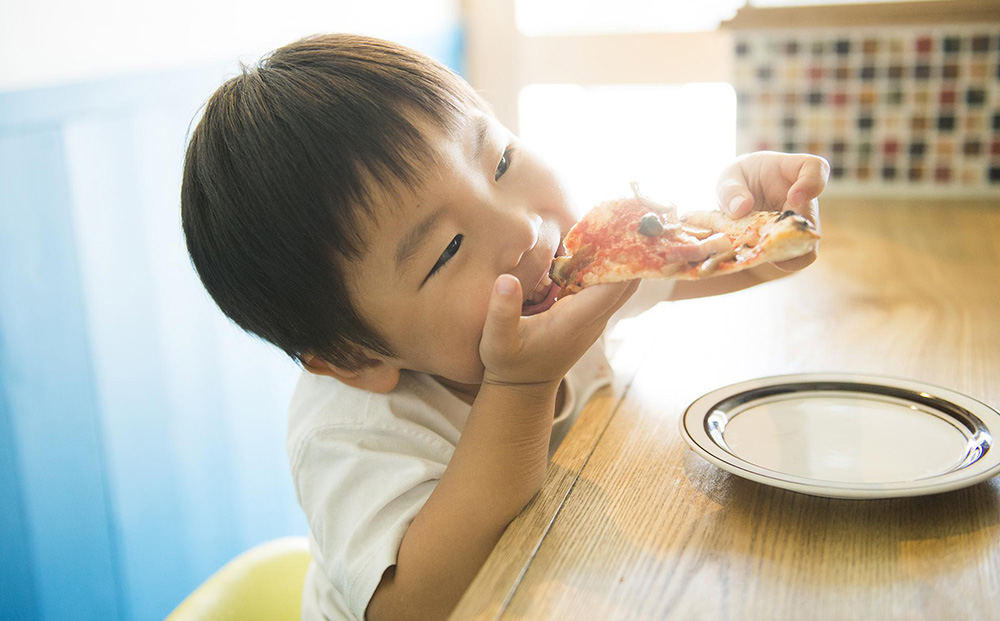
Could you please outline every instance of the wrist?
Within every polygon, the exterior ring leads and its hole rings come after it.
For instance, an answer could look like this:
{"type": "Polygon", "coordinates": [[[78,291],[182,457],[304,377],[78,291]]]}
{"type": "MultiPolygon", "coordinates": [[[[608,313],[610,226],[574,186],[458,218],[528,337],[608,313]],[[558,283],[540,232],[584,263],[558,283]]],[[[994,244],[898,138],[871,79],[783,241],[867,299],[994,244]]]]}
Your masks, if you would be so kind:
{"type": "Polygon", "coordinates": [[[480,390],[499,391],[506,391],[512,397],[529,401],[537,401],[547,403],[556,398],[561,379],[547,380],[542,380],[535,382],[514,382],[494,376],[487,372],[484,377],[480,390]]]}

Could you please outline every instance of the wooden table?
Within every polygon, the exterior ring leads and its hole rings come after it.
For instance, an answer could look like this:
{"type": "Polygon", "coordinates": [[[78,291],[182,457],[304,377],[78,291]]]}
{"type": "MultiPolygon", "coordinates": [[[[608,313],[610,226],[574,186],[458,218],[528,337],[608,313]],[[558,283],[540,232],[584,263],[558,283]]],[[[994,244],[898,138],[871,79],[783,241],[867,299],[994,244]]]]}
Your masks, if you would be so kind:
{"type": "Polygon", "coordinates": [[[1000,406],[1000,203],[854,202],[828,200],[823,203],[823,235],[820,258],[812,267],[786,279],[722,297],[663,304],[623,328],[625,334],[613,359],[618,380],[591,401],[553,459],[544,488],[508,529],[454,613],[452,619],[969,619],[1000,618],[1000,477],[966,489],[933,496],[869,501],[832,500],[789,492],[741,479],[705,462],[689,449],[678,432],[678,420],[691,400],[717,387],[765,375],[807,372],[865,372],[917,379],[961,391],[995,407],[1000,406]]]}

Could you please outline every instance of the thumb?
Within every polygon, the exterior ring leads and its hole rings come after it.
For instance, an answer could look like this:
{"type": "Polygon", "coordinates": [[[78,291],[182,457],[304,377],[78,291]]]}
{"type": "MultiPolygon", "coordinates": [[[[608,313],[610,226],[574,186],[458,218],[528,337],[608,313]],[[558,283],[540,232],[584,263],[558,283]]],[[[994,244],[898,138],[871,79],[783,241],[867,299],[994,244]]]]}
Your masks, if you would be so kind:
{"type": "Polygon", "coordinates": [[[509,274],[502,274],[496,279],[489,304],[483,335],[483,344],[495,350],[504,350],[509,347],[516,348],[519,343],[519,333],[518,329],[521,316],[522,297],[521,284],[517,278],[509,274]]]}
{"type": "Polygon", "coordinates": [[[721,176],[717,186],[717,198],[722,209],[735,219],[745,216],[753,210],[754,198],[741,174],[737,174],[728,170],[721,176]]]}

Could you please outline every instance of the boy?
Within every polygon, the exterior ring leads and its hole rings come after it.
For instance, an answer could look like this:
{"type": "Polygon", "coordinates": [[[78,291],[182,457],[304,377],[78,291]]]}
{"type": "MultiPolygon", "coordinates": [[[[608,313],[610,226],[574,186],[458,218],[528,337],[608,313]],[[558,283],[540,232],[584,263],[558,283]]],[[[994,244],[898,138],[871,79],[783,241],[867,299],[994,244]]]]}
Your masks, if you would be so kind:
{"type": "MultiPolygon", "coordinates": [[[[307,516],[314,559],[303,596],[303,618],[433,619],[447,616],[508,524],[541,487],[549,455],[591,393],[610,378],[599,338],[609,321],[628,301],[632,313],[660,300],[724,293],[780,276],[773,266],[696,283],[647,282],[633,299],[639,283],[602,284],[556,301],[547,270],[573,218],[561,187],[551,170],[493,118],[488,107],[465,82],[430,59],[395,44],[357,36],[335,35],[309,38],[284,47],[222,86],[211,98],[188,146],[182,193],[182,219],[191,259],[212,298],[236,324],[278,346],[305,368],[290,405],[288,449],[298,497],[307,516]]],[[[740,158],[722,176],[718,195],[734,217],[759,208],[794,209],[816,221],[816,198],[826,185],[827,162],[813,156],[766,153],[740,158]]],[[[816,258],[806,256],[783,267],[797,270],[816,258]]]]}

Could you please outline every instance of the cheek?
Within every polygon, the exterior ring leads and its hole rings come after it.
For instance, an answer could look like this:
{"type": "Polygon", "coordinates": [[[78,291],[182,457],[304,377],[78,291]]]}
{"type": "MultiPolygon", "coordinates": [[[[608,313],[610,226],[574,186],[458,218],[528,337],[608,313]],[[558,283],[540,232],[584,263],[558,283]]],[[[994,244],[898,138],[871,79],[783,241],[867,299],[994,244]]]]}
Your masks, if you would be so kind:
{"type": "Polygon", "coordinates": [[[545,218],[558,222],[564,235],[578,219],[571,209],[569,195],[558,174],[539,159],[533,158],[533,165],[529,183],[536,200],[536,211],[545,218]]]}
{"type": "Polygon", "coordinates": [[[482,380],[483,367],[478,351],[488,306],[491,283],[484,289],[481,285],[465,292],[457,289],[448,292],[447,297],[439,302],[423,305],[418,308],[411,308],[408,335],[399,340],[406,345],[405,351],[399,352],[403,358],[413,365],[412,369],[438,375],[463,383],[476,383],[482,380]]]}
{"type": "Polygon", "coordinates": [[[471,362],[479,363],[479,345],[486,319],[489,301],[490,288],[480,290],[462,295],[456,295],[445,312],[439,315],[438,334],[442,335],[442,345],[447,347],[452,355],[460,356],[466,365],[471,362]]]}

